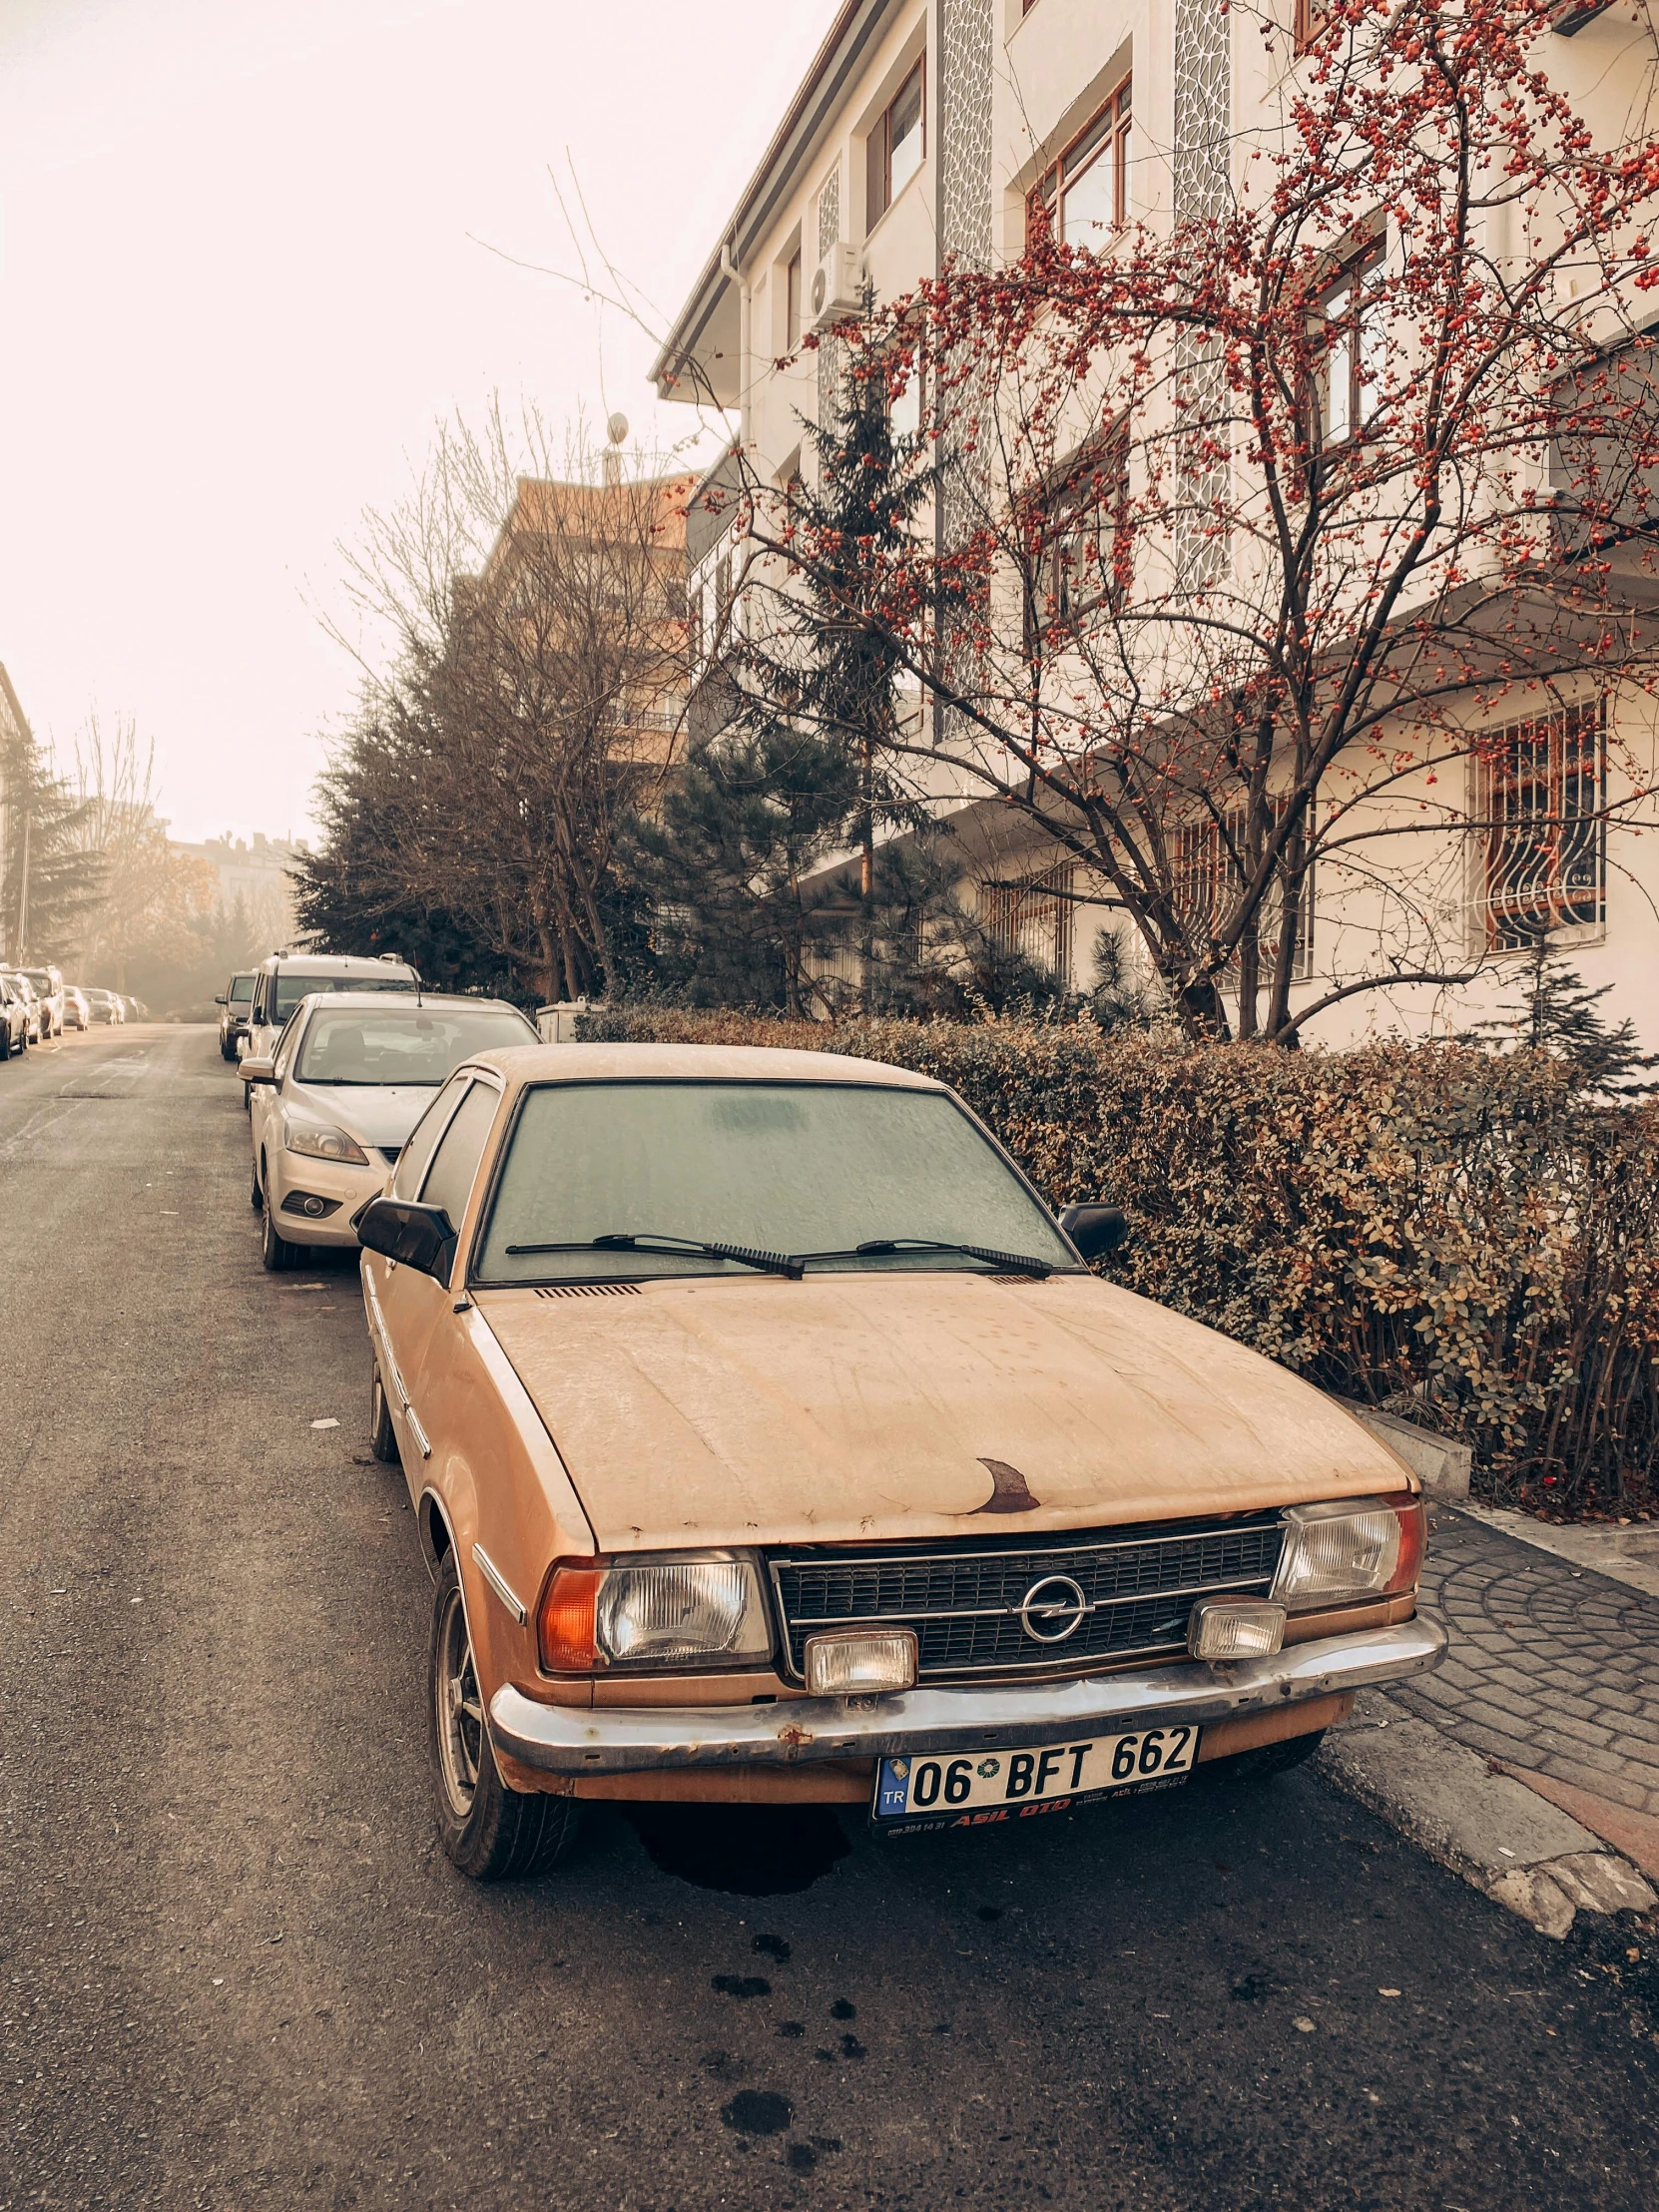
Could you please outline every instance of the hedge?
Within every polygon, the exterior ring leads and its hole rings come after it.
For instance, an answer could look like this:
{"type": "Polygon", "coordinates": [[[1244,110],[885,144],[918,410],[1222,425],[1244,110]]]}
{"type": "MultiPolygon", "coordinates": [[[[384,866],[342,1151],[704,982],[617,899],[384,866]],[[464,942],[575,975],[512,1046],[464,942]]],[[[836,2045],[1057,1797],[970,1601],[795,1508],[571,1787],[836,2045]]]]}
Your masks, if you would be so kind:
{"type": "Polygon", "coordinates": [[[1659,1106],[1586,1106],[1564,1064],[1542,1052],[1496,1056],[1462,1045],[1385,1042],[1343,1054],[1258,1047],[1194,1047],[1035,1021],[794,1023],[743,1013],[628,1006],[588,1013],[579,1033],[589,1039],[788,1045],[887,1061],[944,1079],[985,1119],[1054,1205],[1102,1196],[1126,1208],[1134,1233],[1128,1249],[1099,1272],[1249,1344],[1328,1389],[1395,1410],[1473,1446],[1479,1490],[1556,1511],[1646,1510],[1659,1446],[1659,1106]]]}

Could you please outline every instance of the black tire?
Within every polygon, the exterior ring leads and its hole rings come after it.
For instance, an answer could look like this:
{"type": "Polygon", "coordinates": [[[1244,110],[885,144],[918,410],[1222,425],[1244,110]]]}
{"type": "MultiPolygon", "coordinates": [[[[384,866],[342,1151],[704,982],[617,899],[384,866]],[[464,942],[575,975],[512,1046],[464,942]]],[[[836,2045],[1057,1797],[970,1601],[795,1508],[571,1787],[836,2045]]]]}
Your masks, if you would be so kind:
{"type": "Polygon", "coordinates": [[[307,1263],[308,1255],[305,1249],[283,1238],[275,1226],[274,1213],[268,1199],[262,1203],[262,1263],[267,1272],[289,1272],[307,1263]]]}
{"type": "Polygon", "coordinates": [[[0,1061],[8,1060],[11,1056],[12,1052],[10,1029],[9,1024],[0,1029],[0,1061]]]}
{"type": "Polygon", "coordinates": [[[1211,1772],[1216,1780],[1226,1784],[1252,1785],[1294,1770],[1313,1756],[1324,1742],[1327,1730],[1321,1729],[1249,1750],[1215,1762],[1211,1772]]]}
{"type": "Polygon", "coordinates": [[[574,1850],[582,1806],[574,1799],[511,1790],[497,1771],[472,1662],[453,1550],[443,1557],[434,1597],[428,1671],[428,1734],[441,1847],[458,1870],[478,1883],[531,1878],[547,1873],[574,1850]]]}
{"type": "Polygon", "coordinates": [[[400,1454],[377,1362],[371,1369],[371,1421],[370,1448],[374,1459],[387,1464],[400,1464],[400,1454]]]}

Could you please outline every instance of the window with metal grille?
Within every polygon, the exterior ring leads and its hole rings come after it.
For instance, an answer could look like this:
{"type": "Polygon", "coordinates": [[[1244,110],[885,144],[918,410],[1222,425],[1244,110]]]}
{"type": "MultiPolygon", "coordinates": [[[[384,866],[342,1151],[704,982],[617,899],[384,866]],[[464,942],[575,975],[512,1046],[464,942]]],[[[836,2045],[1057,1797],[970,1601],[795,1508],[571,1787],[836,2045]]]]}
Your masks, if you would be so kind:
{"type": "Polygon", "coordinates": [[[1483,910],[1487,948],[1494,950],[1524,949],[1551,931],[1570,926],[1597,926],[1605,922],[1605,701],[1599,698],[1487,733],[1478,744],[1479,811],[1484,844],[1483,910]]]}
{"type": "Polygon", "coordinates": [[[1018,881],[986,882],[980,886],[980,914],[992,943],[1001,955],[1010,960],[1022,958],[1064,982],[1070,977],[1073,941],[1075,863],[1067,861],[1018,881]]]}
{"type": "MultiPolygon", "coordinates": [[[[1181,920],[1195,936],[1208,936],[1220,931],[1229,921],[1241,887],[1232,851],[1240,846],[1245,827],[1243,810],[1230,810],[1226,817],[1227,837],[1224,841],[1221,825],[1208,816],[1180,824],[1175,830],[1172,855],[1173,897],[1181,920]]],[[[1297,940],[1292,973],[1300,979],[1312,974],[1314,949],[1314,872],[1311,865],[1303,872],[1297,918],[1297,940]]],[[[1278,959],[1283,896],[1275,885],[1259,910],[1257,927],[1262,965],[1269,965],[1278,959]]],[[[1236,977],[1240,962],[1236,953],[1223,974],[1236,977]]]]}

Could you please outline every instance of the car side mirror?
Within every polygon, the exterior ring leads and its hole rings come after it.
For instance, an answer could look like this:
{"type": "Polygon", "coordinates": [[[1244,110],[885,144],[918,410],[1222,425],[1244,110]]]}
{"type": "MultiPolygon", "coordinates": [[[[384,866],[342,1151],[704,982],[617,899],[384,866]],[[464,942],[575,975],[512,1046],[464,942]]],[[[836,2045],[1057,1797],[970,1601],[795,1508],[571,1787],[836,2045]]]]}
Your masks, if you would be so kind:
{"type": "Polygon", "coordinates": [[[228,998],[226,993],[215,994],[214,1004],[224,1007],[228,1002],[228,998]]]}
{"type": "Polygon", "coordinates": [[[274,1085],[276,1080],[274,1063],[270,1058],[255,1056],[245,1056],[240,1062],[240,1072],[248,1085],[274,1085]]]}
{"type": "Polygon", "coordinates": [[[1088,1260],[1118,1252],[1127,1244],[1130,1232],[1126,1216],[1121,1209],[1102,1204],[1075,1204],[1062,1209],[1058,1224],[1083,1259],[1088,1260]]]}
{"type": "Polygon", "coordinates": [[[352,1219],[360,1245],[444,1282],[448,1278],[457,1240],[446,1211],[441,1207],[379,1195],[361,1207],[352,1219]]]}

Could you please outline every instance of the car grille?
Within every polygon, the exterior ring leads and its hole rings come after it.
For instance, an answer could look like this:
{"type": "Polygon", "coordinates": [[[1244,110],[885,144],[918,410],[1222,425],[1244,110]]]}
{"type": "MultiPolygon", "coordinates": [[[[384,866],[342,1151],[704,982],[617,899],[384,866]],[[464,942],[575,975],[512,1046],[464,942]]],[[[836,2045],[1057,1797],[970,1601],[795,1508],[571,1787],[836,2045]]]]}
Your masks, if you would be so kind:
{"type": "Polygon", "coordinates": [[[1192,1606],[1203,1594],[1267,1594],[1278,1563],[1283,1525],[1275,1514],[1256,1514],[1203,1524],[1181,1523],[1056,1535],[1020,1547],[992,1537],[901,1546],[798,1550],[769,1556],[774,1585],[787,1633],[790,1672],[802,1678],[806,1637],[818,1629],[879,1622],[914,1629],[921,1677],[992,1671],[1069,1669],[1088,1659],[1121,1659],[1185,1650],[1192,1606]],[[1031,1625],[1055,1639],[1031,1633],[1021,1609],[1038,1584],[1057,1575],[1076,1585],[1085,1609],[1066,1633],[1056,1636],[1077,1609],[1069,1591],[1051,1587],[1038,1602],[1061,1604],[1060,1613],[1032,1612],[1031,1625]]]}

